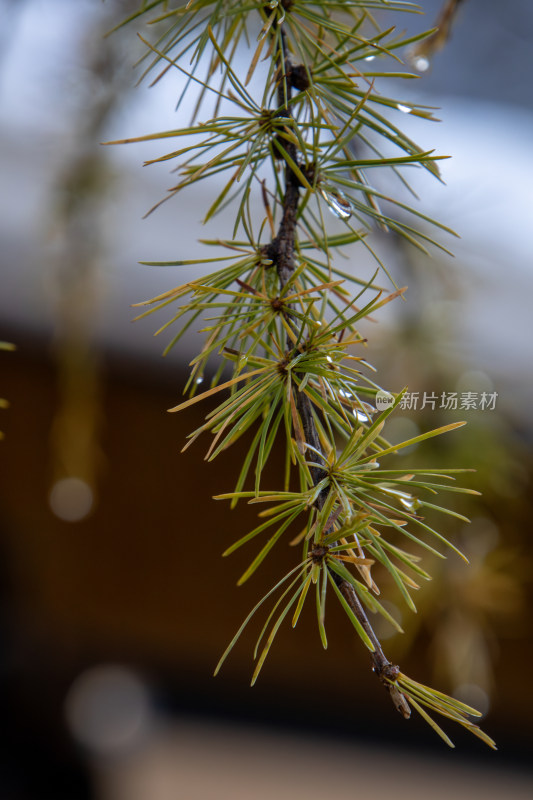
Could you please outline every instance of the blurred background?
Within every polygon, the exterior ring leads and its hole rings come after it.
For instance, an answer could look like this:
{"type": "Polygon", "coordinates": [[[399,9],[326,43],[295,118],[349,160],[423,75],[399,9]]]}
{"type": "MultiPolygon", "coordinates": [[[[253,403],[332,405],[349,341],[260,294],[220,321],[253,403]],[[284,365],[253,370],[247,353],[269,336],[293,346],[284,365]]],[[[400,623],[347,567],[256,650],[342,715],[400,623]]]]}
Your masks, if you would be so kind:
{"type": "MultiPolygon", "coordinates": [[[[418,208],[460,232],[461,240],[442,235],[455,258],[434,251],[431,259],[376,231],[375,247],[388,261],[398,286],[409,285],[406,302],[397,301],[364,330],[380,384],[397,391],[407,384],[417,407],[401,410],[390,424],[390,439],[404,439],[430,428],[466,418],[468,427],[403,456],[403,464],[474,467],[462,482],[483,492],[482,497],[455,501],[453,509],[473,519],[469,526],[450,516],[439,527],[467,552],[470,569],[454,558],[428,566],[436,578],[418,593],[418,616],[408,615],[390,586],[388,607],[406,629],[403,638],[378,625],[387,655],[413,677],[452,693],[484,711],[483,726],[499,745],[497,754],[457,730],[448,729],[458,748],[450,752],[421,720],[402,720],[378,685],[344,616],[329,604],[328,652],[322,651],[311,609],[294,630],[282,628],[256,687],[249,689],[254,629],[244,636],[216,680],[211,677],[215,664],[249,609],[282,573],[284,565],[267,560],[256,580],[238,589],[234,583],[252,556],[246,548],[222,563],[220,554],[255,517],[246,507],[232,512],[209,498],[232,487],[242,450],[238,447],[206,466],[201,442],[181,456],[185,435],[201,423],[202,407],[168,416],[165,410],[179,402],[195,335],[161,358],[173,329],[152,337],[171,313],[133,323],[133,304],[178,285],[194,273],[141,266],[138,261],[199,257],[205,195],[197,188],[141,219],[175,181],[167,163],[142,169],[142,162],[166,152],[158,143],[103,148],[99,143],[187,125],[192,105],[173,111],[183,81],[172,73],[149,89],[150,78],[137,87],[146,26],[138,22],[105,39],[103,34],[139,5],[135,0],[0,0],[0,340],[15,344],[16,350],[0,349],[0,413],[0,552],[0,799],[145,800],[233,798],[398,797],[531,798],[532,703],[528,672],[532,662],[530,504],[532,466],[533,250],[532,62],[533,6],[529,0],[463,0],[449,42],[436,54],[412,54],[421,78],[381,90],[438,108],[439,123],[423,122],[399,111],[396,119],[423,147],[454,156],[441,164],[446,186],[414,179],[422,198],[418,208]],[[457,396],[458,407],[440,400],[457,396]]],[[[389,12],[381,21],[415,33],[433,25],[442,3],[426,0],[427,17],[389,12]]],[[[349,268],[368,275],[372,263],[357,250],[346,253],[349,268]]],[[[228,235],[223,215],[210,225],[210,238],[228,235]]]]}

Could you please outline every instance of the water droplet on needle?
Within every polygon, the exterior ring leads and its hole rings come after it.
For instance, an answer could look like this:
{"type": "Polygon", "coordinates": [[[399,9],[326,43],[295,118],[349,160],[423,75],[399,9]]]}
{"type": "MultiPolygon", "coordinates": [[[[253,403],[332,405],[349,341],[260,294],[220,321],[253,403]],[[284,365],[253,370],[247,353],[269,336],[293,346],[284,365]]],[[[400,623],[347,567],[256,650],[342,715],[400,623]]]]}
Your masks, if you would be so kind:
{"type": "Polygon", "coordinates": [[[413,512],[420,507],[420,501],[416,497],[410,496],[399,497],[400,503],[409,511],[413,512]]]}
{"type": "Polygon", "coordinates": [[[350,202],[343,192],[337,189],[322,189],[321,187],[320,192],[327,204],[332,214],[338,218],[344,220],[349,219],[352,215],[353,210],[350,202]]]}
{"type": "Polygon", "coordinates": [[[430,62],[428,58],[422,55],[418,55],[413,60],[413,64],[416,69],[420,72],[426,72],[430,66],[430,62]]]}

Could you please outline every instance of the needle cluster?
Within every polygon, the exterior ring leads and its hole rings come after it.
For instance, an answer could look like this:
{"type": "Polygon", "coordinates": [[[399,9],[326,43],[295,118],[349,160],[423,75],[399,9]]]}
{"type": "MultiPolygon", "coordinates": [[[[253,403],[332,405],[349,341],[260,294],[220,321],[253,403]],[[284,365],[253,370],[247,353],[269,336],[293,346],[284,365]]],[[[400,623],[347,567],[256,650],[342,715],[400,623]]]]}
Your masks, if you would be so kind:
{"type": "Polygon", "coordinates": [[[401,401],[402,392],[383,392],[365,355],[366,341],[358,326],[405,291],[394,286],[387,292],[376,283],[382,265],[371,244],[376,225],[404,238],[419,249],[441,245],[428,234],[429,226],[444,228],[401,199],[411,189],[404,173],[418,167],[439,179],[438,156],[421,148],[402,132],[397,120],[407,113],[430,119],[430,109],[385,96],[380,89],[382,79],[401,81],[414,77],[404,69],[400,53],[422,37],[406,39],[380,24],[390,9],[419,13],[420,7],[410,2],[336,0],[191,0],[185,5],[151,0],[126,22],[153,11],[158,38],[147,45],[148,71],[160,67],[156,80],[173,68],[187,78],[178,105],[195,86],[198,96],[192,122],[186,127],[123,141],[171,140],[173,149],[151,161],[173,161],[179,178],[167,196],[181,196],[192,185],[224,175],[222,186],[206,210],[204,223],[227,208],[232,210],[233,230],[226,240],[203,240],[216,254],[203,259],[163,262],[174,266],[198,264],[201,276],[148,301],[142,316],[168,307],[173,313],[163,327],[177,328],[170,349],[192,324],[201,324],[206,339],[192,363],[185,400],[170,411],[215,398],[218,402],[186,444],[210,436],[206,459],[216,458],[249,431],[250,443],[233,490],[216,499],[260,505],[259,525],[236,541],[225,553],[259,542],[258,550],[238,583],[248,580],[278,545],[287,540],[300,551],[293,566],[251,611],[222,657],[218,669],[252,617],[267,603],[272,603],[255,648],[255,682],[279,628],[287,618],[295,627],[309,596],[314,594],[319,635],[326,648],[326,606],[329,597],[340,603],[398,711],[408,719],[413,707],[451,745],[429,711],[456,721],[494,748],[492,740],[472,721],[479,713],[460,702],[411,680],[386,658],[368,617],[377,613],[402,630],[378,598],[380,577],[388,572],[405,604],[414,612],[413,591],[431,577],[423,567],[423,554],[461,556],[457,548],[425,519],[426,509],[454,515],[439,499],[450,492],[472,492],[456,485],[457,470],[403,469],[396,464],[400,450],[462,425],[456,422],[393,446],[386,438],[386,421],[401,401]],[[285,450],[285,469],[278,487],[264,486],[265,464],[280,445],[285,450]],[[376,259],[376,272],[369,280],[357,276],[353,259],[358,247],[367,249],[376,259]],[[384,192],[372,176],[386,171],[399,181],[399,197],[384,192]],[[339,268],[339,253],[348,248],[348,268],[339,268]],[[202,122],[198,115],[211,101],[212,115],[202,122]],[[198,388],[208,376],[210,388],[197,395],[198,388]],[[247,57],[246,70],[237,64],[247,57]]]}

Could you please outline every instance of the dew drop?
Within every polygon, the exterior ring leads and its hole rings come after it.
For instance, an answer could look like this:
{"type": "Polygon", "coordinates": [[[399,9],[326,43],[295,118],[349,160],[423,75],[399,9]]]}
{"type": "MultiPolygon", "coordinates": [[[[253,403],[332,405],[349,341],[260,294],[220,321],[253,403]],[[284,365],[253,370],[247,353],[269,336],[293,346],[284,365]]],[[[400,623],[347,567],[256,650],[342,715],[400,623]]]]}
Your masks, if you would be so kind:
{"type": "Polygon", "coordinates": [[[414,511],[420,507],[420,503],[418,499],[414,497],[410,496],[404,496],[399,498],[400,503],[409,511],[414,511]]]}
{"type": "Polygon", "coordinates": [[[198,377],[196,380],[196,384],[200,384],[203,383],[204,379],[203,377],[198,377]]]}
{"type": "Polygon", "coordinates": [[[420,72],[425,72],[429,69],[430,65],[430,60],[425,56],[421,55],[417,56],[413,59],[413,64],[416,69],[420,72]]]}
{"type": "Polygon", "coordinates": [[[351,204],[342,191],[335,189],[319,189],[330,210],[333,215],[340,219],[345,220],[349,219],[352,215],[353,210],[351,204]]]}
{"type": "Polygon", "coordinates": [[[371,61],[375,59],[375,55],[370,55],[364,58],[365,61],[371,61]]]}
{"type": "Polygon", "coordinates": [[[414,510],[420,506],[419,500],[408,493],[400,490],[389,487],[383,487],[383,491],[387,494],[397,499],[404,507],[410,511],[414,510]]]}
{"type": "Polygon", "coordinates": [[[411,113],[412,109],[409,107],[400,103],[398,103],[396,107],[402,112],[407,114],[410,113],[411,113]]]}
{"type": "Polygon", "coordinates": [[[364,413],[358,410],[354,410],[353,412],[354,416],[357,420],[357,421],[365,423],[370,421],[368,416],[364,413]]]}
{"type": "Polygon", "coordinates": [[[330,363],[332,363],[332,359],[331,356],[327,355],[326,358],[326,360],[330,363]]]}

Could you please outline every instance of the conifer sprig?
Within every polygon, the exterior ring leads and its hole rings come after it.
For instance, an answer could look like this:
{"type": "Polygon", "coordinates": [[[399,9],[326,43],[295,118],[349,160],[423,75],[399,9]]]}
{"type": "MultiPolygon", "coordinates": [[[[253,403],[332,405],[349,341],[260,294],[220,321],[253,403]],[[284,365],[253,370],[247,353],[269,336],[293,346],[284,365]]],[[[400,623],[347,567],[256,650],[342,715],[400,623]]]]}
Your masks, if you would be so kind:
{"type": "Polygon", "coordinates": [[[239,538],[223,555],[259,541],[259,550],[238,582],[245,583],[282,542],[302,549],[296,563],[252,610],[222,656],[217,672],[250,620],[267,600],[275,600],[256,642],[254,684],[281,624],[288,618],[295,627],[308,598],[314,595],[320,641],[327,648],[326,611],[328,593],[340,603],[398,711],[407,719],[413,708],[451,745],[428,711],[459,723],[494,748],[494,743],[469,719],[478,713],[454,699],[412,681],[387,659],[367,615],[377,613],[402,630],[378,598],[380,577],[387,572],[407,607],[416,611],[412,595],[430,576],[422,565],[423,554],[462,556],[457,547],[425,520],[425,508],[465,518],[440,504],[439,494],[472,491],[455,485],[456,470],[396,468],[393,459],[402,449],[461,426],[458,422],[393,445],[386,440],[386,421],[401,401],[402,393],[382,393],[362,352],[367,342],[358,327],[404,290],[390,292],[354,274],[352,250],[348,269],[340,270],[334,257],[340,248],[364,247],[373,252],[370,237],[376,225],[394,231],[419,248],[444,247],[427,233],[428,225],[454,233],[372,183],[376,168],[389,170],[409,189],[404,172],[417,167],[439,178],[438,155],[421,148],[403,133],[394,118],[407,113],[430,119],[432,110],[386,96],[379,90],[382,77],[401,81],[413,77],[403,68],[401,49],[420,40],[398,37],[393,28],[381,29],[373,13],[391,10],[419,13],[420,7],[410,2],[306,0],[192,0],[171,10],[163,0],[147,1],[127,22],[155,10],[159,38],[147,48],[147,71],[160,67],[156,80],[173,67],[187,79],[182,96],[196,86],[199,94],[190,126],[124,141],[177,140],[176,148],[150,160],[177,162],[178,180],[168,197],[180,195],[193,185],[224,174],[224,185],[207,208],[205,223],[223,209],[234,209],[233,233],[224,241],[205,239],[206,247],[217,246],[222,256],[164,262],[168,266],[221,263],[218,269],[141,304],[150,306],[140,316],[168,308],[174,312],[160,330],[179,325],[168,351],[191,325],[200,326],[206,337],[203,348],[192,361],[186,399],[171,410],[178,411],[205,400],[219,400],[200,427],[191,433],[186,448],[204,433],[212,436],[205,458],[214,459],[250,430],[254,432],[234,490],[216,498],[262,505],[259,525],[239,538]],[[279,442],[285,447],[285,475],[278,488],[264,489],[264,467],[279,442]],[[213,360],[219,361],[208,390],[195,394],[213,360]],[[330,231],[329,211],[346,226],[330,231]],[[210,98],[215,102],[205,122],[198,121],[210,98]],[[236,67],[247,46],[247,69],[236,67]],[[406,221],[406,214],[424,224],[420,228],[406,221]],[[380,413],[378,399],[389,398],[380,413]],[[263,91],[253,88],[262,79],[263,91]]]}

